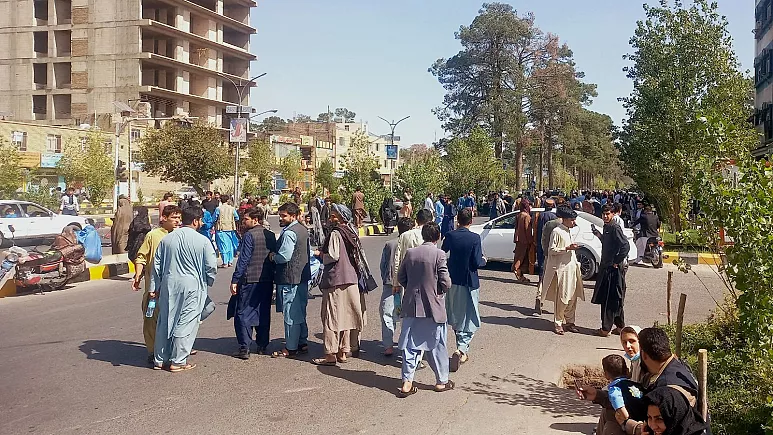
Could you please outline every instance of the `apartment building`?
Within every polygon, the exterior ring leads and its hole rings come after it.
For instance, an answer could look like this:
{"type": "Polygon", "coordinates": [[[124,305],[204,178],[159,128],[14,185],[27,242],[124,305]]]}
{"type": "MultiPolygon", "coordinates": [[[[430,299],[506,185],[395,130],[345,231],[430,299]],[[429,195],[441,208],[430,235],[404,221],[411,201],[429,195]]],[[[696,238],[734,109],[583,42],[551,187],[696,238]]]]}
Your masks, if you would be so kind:
{"type": "Polygon", "coordinates": [[[755,57],[754,61],[755,77],[755,109],[754,122],[761,135],[761,144],[753,153],[756,158],[769,158],[773,151],[773,0],[756,0],[755,7],[755,57]]]}
{"type": "MultiPolygon", "coordinates": [[[[334,164],[337,171],[341,172],[345,171],[345,156],[353,138],[360,132],[365,133],[369,143],[369,149],[379,163],[378,170],[386,186],[390,184],[391,178],[400,165],[399,156],[397,152],[397,159],[390,159],[387,153],[388,149],[387,145],[391,144],[390,134],[378,135],[369,131],[367,122],[353,122],[351,123],[336,123],[336,131],[335,138],[337,138],[334,155],[334,164]]],[[[400,137],[395,135],[394,143],[399,149],[400,141],[400,137]]]]}
{"type": "MultiPolygon", "coordinates": [[[[225,127],[229,123],[224,113],[226,105],[239,103],[237,91],[229,80],[245,82],[250,79],[250,62],[257,58],[249,51],[250,36],[257,31],[249,25],[251,8],[256,7],[255,0],[0,0],[0,114],[7,119],[58,125],[92,124],[107,129],[112,122],[111,114],[118,113],[113,102],[121,102],[136,108],[140,101],[149,103],[151,117],[165,117],[185,114],[225,127]]],[[[249,92],[245,92],[241,104],[249,105],[249,92]]]]}

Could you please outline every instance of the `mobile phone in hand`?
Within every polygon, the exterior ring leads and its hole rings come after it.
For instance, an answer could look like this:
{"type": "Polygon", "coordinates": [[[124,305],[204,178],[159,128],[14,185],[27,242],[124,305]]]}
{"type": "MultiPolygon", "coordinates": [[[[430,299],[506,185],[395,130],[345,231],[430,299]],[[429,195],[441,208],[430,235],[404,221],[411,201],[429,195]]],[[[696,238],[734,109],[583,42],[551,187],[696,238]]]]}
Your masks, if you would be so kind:
{"type": "Polygon", "coordinates": [[[575,384],[576,392],[578,396],[581,400],[585,400],[585,396],[581,386],[578,380],[575,380],[575,384]]]}

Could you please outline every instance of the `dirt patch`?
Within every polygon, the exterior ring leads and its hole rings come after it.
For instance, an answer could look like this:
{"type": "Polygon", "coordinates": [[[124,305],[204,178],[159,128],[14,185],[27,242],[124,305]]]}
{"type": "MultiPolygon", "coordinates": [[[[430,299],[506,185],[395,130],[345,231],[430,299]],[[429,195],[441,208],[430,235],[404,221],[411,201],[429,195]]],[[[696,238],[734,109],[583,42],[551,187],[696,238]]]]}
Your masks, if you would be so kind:
{"type": "Polygon", "coordinates": [[[571,365],[564,369],[561,380],[561,386],[568,389],[575,389],[575,381],[584,386],[591,386],[599,389],[607,385],[608,383],[604,376],[602,368],[599,366],[581,365],[571,365]]]}

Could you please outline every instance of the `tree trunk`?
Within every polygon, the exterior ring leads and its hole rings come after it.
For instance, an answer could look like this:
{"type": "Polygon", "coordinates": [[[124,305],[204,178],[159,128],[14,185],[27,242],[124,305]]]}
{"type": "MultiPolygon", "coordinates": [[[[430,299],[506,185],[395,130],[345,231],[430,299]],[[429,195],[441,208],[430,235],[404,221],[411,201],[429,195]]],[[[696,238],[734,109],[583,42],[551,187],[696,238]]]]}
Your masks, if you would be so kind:
{"type": "Polygon", "coordinates": [[[516,144],[515,155],[515,188],[516,192],[520,192],[521,188],[521,180],[523,172],[523,159],[524,145],[522,137],[516,144]]]}
{"type": "Polygon", "coordinates": [[[550,189],[554,189],[556,187],[554,182],[553,159],[552,153],[553,155],[552,133],[548,127],[546,140],[547,148],[547,153],[548,177],[548,185],[550,189]]]}
{"type": "Polygon", "coordinates": [[[544,192],[546,190],[544,187],[543,173],[544,161],[543,156],[544,158],[544,147],[545,135],[544,126],[542,126],[541,131],[541,139],[539,147],[539,167],[535,171],[534,176],[537,177],[539,188],[539,190],[544,192]]]}

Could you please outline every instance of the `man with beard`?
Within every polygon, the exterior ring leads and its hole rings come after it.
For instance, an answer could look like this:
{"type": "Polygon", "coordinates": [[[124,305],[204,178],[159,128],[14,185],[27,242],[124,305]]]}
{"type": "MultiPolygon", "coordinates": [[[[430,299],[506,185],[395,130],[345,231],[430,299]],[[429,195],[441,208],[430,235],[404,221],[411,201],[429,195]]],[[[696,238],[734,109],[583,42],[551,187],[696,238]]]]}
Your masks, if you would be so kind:
{"type": "Polygon", "coordinates": [[[625,263],[629,250],[629,243],[622,229],[614,220],[614,213],[611,206],[605,205],[602,209],[602,218],[605,223],[603,230],[603,234],[593,227],[595,235],[601,239],[602,245],[602,250],[600,266],[600,275],[597,280],[592,299],[592,303],[601,305],[601,317],[602,325],[597,334],[604,337],[609,336],[613,323],[615,327],[614,333],[618,334],[621,329],[625,327],[624,312],[623,308],[626,288],[625,277],[625,263]]]}

